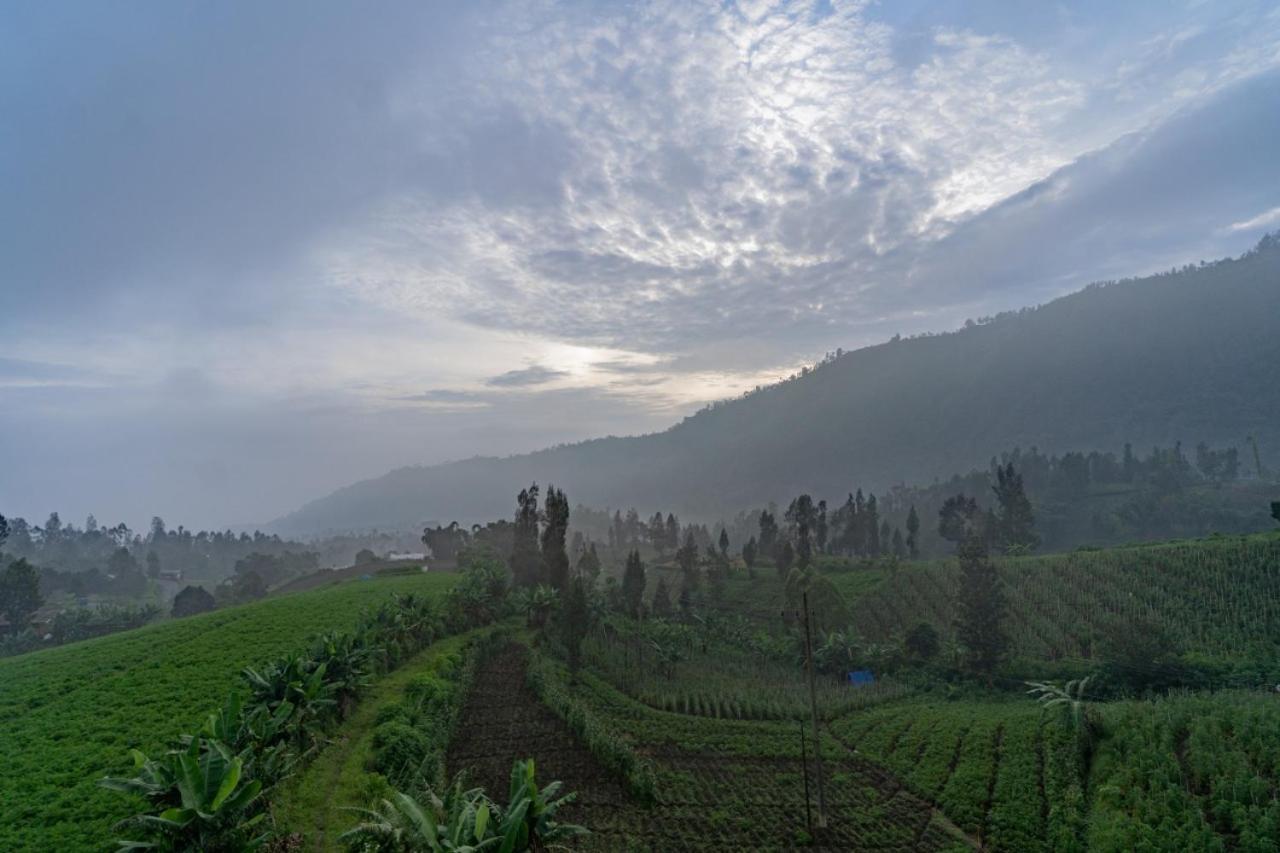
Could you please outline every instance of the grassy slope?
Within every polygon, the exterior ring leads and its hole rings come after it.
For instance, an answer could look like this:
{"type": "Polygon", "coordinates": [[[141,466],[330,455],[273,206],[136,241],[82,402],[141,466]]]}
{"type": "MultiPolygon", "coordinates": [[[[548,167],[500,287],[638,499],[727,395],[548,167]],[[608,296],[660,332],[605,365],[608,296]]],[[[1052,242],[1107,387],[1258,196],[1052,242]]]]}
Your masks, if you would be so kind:
{"type": "Polygon", "coordinates": [[[112,837],[111,826],[130,812],[128,800],[95,785],[100,777],[129,770],[128,748],[155,750],[196,725],[224,699],[242,669],[298,647],[312,634],[352,626],[361,610],[396,592],[441,593],[454,583],[453,575],[425,575],[344,585],[262,601],[0,661],[0,752],[7,760],[0,781],[0,851],[98,850],[112,837]]]}
{"type": "Polygon", "coordinates": [[[373,756],[373,733],[378,713],[386,704],[401,700],[406,686],[419,676],[433,672],[445,657],[462,649],[471,634],[447,638],[428,647],[377,683],[361,700],[355,711],[334,736],[333,740],[306,769],[273,795],[272,810],[278,825],[305,836],[304,849],[310,851],[342,850],[336,837],[356,823],[356,816],[347,809],[353,806],[365,807],[368,803],[372,776],[368,768],[373,756]]]}

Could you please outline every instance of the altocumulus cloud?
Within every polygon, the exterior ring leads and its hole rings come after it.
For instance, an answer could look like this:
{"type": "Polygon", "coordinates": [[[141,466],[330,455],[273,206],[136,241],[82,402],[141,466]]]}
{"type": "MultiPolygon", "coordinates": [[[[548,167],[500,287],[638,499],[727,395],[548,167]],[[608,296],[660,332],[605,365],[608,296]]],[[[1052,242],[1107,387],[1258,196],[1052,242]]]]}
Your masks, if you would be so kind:
{"type": "Polygon", "coordinates": [[[0,153],[0,431],[15,440],[0,451],[0,511],[77,513],[114,507],[137,522],[160,510],[196,523],[228,523],[272,516],[306,497],[397,464],[531,449],[543,443],[657,428],[702,402],[765,381],[826,350],[959,323],[966,317],[1038,301],[1093,281],[1241,251],[1277,221],[1280,9],[1257,1],[1188,6],[814,2],[543,2],[476,4],[241,5],[19,6],[0,11],[0,94],[10,132],[0,153]]]}

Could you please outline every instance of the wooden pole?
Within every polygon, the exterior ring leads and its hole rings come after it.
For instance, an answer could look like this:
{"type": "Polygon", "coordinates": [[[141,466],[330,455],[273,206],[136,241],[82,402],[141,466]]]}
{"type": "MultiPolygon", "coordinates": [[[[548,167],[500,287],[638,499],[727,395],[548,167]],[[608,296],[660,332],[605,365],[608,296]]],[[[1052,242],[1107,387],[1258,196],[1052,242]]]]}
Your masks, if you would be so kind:
{"type": "Polygon", "coordinates": [[[827,820],[823,773],[822,756],[816,699],[816,693],[810,625],[810,619],[807,590],[803,594],[806,660],[808,675],[813,735],[815,743],[815,761],[818,808],[818,828],[827,827],[827,820]]]}
{"type": "Polygon", "coordinates": [[[810,797],[808,779],[808,768],[806,744],[806,736],[804,730],[803,722],[801,720],[799,727],[800,742],[802,754],[802,768],[806,813],[806,825],[812,840],[813,829],[810,802],[810,797]]]}

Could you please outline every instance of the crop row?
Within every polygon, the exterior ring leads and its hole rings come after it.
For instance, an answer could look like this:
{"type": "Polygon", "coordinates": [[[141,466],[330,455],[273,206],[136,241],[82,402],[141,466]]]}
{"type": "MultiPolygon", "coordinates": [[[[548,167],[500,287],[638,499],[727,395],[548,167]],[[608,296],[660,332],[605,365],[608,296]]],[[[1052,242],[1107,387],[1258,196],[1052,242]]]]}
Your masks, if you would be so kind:
{"type": "Polygon", "coordinates": [[[154,751],[180,731],[194,729],[236,683],[239,670],[297,647],[316,632],[353,626],[362,609],[402,592],[437,593],[451,586],[453,577],[427,576],[346,585],[263,601],[0,661],[0,749],[9,764],[0,778],[0,850],[96,850],[131,806],[123,797],[97,787],[97,779],[127,770],[129,748],[154,751]]]}
{"type": "MultiPolygon", "coordinates": [[[[1183,651],[1223,657],[1250,655],[1274,660],[1280,651],[1280,574],[1273,569],[1280,563],[1280,536],[1264,535],[1003,560],[999,564],[1009,600],[1010,632],[1016,656],[1036,660],[1095,659],[1101,642],[1113,631],[1136,625],[1153,626],[1166,633],[1171,644],[1183,651]]],[[[959,579],[953,560],[904,566],[854,603],[855,624],[872,640],[900,636],[921,620],[932,623],[945,637],[952,634],[959,579]]],[[[844,577],[833,577],[838,586],[844,577]]]]}

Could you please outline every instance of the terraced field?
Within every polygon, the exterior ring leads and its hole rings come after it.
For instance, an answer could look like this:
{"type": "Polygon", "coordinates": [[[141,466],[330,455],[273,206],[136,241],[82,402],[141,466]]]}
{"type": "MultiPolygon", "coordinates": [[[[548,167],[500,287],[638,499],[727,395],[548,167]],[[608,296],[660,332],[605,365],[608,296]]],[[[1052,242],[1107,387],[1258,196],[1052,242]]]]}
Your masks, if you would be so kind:
{"type": "Polygon", "coordinates": [[[0,661],[0,751],[8,765],[0,780],[0,851],[101,850],[114,823],[131,812],[127,800],[96,785],[98,778],[129,769],[128,749],[157,750],[179,732],[192,729],[222,701],[243,667],[292,650],[315,633],[352,627],[362,610],[398,592],[441,594],[455,583],[452,575],[434,574],[346,584],[262,601],[0,661]]]}
{"type": "MultiPolygon", "coordinates": [[[[1127,624],[1157,625],[1179,649],[1228,662],[1248,657],[1272,665],[1272,675],[1280,675],[1280,535],[1265,534],[1000,560],[999,565],[1009,598],[1010,632],[1016,656],[1024,660],[1073,662],[1084,666],[1096,659],[1100,641],[1112,630],[1127,624]]],[[[905,565],[869,589],[857,571],[831,576],[853,604],[855,626],[869,639],[882,640],[902,636],[920,621],[932,623],[944,637],[952,635],[959,580],[954,561],[945,560],[905,565]]]]}

